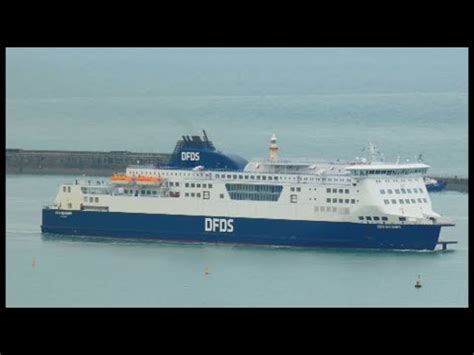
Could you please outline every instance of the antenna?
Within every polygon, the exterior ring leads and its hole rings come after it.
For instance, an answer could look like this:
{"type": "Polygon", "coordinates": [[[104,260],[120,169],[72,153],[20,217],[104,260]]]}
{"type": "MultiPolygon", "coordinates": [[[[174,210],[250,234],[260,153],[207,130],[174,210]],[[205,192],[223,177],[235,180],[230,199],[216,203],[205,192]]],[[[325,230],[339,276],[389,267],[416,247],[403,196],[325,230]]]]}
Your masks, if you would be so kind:
{"type": "Polygon", "coordinates": [[[203,129],[204,140],[207,142],[209,141],[205,130],[203,129]]]}

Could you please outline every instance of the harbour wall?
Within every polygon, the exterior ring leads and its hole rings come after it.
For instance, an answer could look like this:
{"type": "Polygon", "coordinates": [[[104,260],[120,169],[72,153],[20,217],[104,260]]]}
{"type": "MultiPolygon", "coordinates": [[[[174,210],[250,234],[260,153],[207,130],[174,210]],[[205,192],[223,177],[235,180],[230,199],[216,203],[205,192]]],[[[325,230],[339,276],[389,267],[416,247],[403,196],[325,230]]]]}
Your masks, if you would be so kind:
{"type": "MultiPolygon", "coordinates": [[[[38,150],[6,149],[6,174],[48,174],[102,176],[109,176],[114,173],[125,171],[126,167],[130,165],[165,164],[169,161],[171,154],[165,153],[142,153],[123,151],[112,151],[108,152],[94,151],[70,151],[48,150],[38,150]]],[[[438,180],[445,180],[447,183],[446,190],[468,193],[468,178],[462,177],[452,177],[432,176],[438,180]]]]}
{"type": "Polygon", "coordinates": [[[154,153],[137,153],[125,151],[113,151],[109,152],[89,151],[69,151],[47,150],[38,150],[6,149],[6,174],[56,174],[102,176],[109,176],[116,172],[123,172],[127,166],[132,165],[162,164],[168,162],[170,154],[154,153]]]}

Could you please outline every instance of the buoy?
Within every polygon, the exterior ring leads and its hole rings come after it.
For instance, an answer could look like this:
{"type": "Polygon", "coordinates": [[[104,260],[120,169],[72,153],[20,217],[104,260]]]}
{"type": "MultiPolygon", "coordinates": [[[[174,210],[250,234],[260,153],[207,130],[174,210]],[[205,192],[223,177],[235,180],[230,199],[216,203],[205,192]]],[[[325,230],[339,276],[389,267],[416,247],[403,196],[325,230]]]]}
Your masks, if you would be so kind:
{"type": "Polygon", "coordinates": [[[35,267],[36,265],[36,261],[34,258],[32,261],[32,267],[35,267]]]}
{"type": "Polygon", "coordinates": [[[206,267],[205,270],[205,275],[208,275],[209,274],[208,267],[206,267]]]}
{"type": "Polygon", "coordinates": [[[415,288],[420,288],[422,287],[421,283],[421,279],[419,274],[418,276],[415,284],[415,288]]]}

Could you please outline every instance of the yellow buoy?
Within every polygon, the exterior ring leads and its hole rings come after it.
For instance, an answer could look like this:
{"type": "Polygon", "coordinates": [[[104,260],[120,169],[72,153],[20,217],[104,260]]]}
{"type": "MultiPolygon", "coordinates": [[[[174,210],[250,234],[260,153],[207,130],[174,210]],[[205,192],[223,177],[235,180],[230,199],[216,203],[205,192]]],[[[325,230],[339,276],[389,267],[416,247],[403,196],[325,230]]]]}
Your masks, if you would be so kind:
{"type": "Polygon", "coordinates": [[[418,276],[415,284],[415,288],[420,288],[422,287],[421,283],[421,279],[419,274],[418,276]]]}
{"type": "Polygon", "coordinates": [[[32,267],[35,267],[36,265],[36,261],[34,258],[32,261],[32,267]]]}
{"type": "Polygon", "coordinates": [[[209,274],[208,267],[206,267],[205,270],[204,270],[206,275],[208,275],[209,274]]]}

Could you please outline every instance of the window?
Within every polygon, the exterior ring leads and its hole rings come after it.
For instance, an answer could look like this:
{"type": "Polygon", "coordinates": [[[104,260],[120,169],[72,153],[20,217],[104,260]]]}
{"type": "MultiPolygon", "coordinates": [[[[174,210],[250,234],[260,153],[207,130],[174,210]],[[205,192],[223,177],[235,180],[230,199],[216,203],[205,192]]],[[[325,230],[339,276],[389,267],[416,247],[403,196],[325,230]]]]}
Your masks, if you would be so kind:
{"type": "Polygon", "coordinates": [[[339,203],[343,203],[343,199],[339,199],[339,203]]]}
{"type": "Polygon", "coordinates": [[[224,194],[220,194],[220,198],[223,199],[224,198],[224,194]]]}
{"type": "Polygon", "coordinates": [[[368,216],[365,217],[367,221],[371,221],[372,219],[372,217],[368,216]]]}
{"type": "Polygon", "coordinates": [[[196,187],[199,188],[201,187],[201,184],[196,184],[196,187]]]}
{"type": "Polygon", "coordinates": [[[399,217],[399,221],[406,221],[406,217],[399,217]]]}
{"type": "Polygon", "coordinates": [[[257,180],[260,180],[262,178],[260,177],[262,176],[258,175],[256,176],[257,180]]]}
{"type": "Polygon", "coordinates": [[[153,190],[152,193],[153,195],[157,195],[157,191],[155,190],[153,190]]]}
{"type": "Polygon", "coordinates": [[[389,204],[390,203],[389,200],[385,199],[384,202],[385,204],[389,204]]]}
{"type": "Polygon", "coordinates": [[[331,202],[331,198],[327,198],[327,203],[330,203],[331,202]]]}
{"type": "Polygon", "coordinates": [[[291,192],[294,192],[295,190],[294,186],[293,188],[292,186],[290,189],[291,192]]]}
{"type": "Polygon", "coordinates": [[[192,187],[190,188],[192,188],[196,187],[195,186],[194,182],[193,184],[192,182],[190,186],[192,187]]]}
{"type": "Polygon", "coordinates": [[[214,186],[212,184],[208,184],[208,188],[212,189],[211,188],[214,186]]]}
{"type": "Polygon", "coordinates": [[[248,180],[249,176],[247,175],[245,175],[244,178],[248,180]]]}
{"type": "Polygon", "coordinates": [[[201,197],[201,193],[196,193],[196,197],[200,198],[201,197]]]}
{"type": "Polygon", "coordinates": [[[176,182],[175,185],[177,187],[179,187],[179,182],[176,182]]]}
{"type": "Polygon", "coordinates": [[[297,201],[297,195],[295,194],[291,194],[290,197],[290,202],[292,203],[296,203],[297,201]]]}
{"type": "Polygon", "coordinates": [[[399,202],[400,204],[404,204],[404,200],[403,199],[399,199],[399,202]]]}
{"type": "Polygon", "coordinates": [[[226,178],[231,179],[231,175],[230,174],[226,176],[228,177],[226,178]]]}
{"type": "Polygon", "coordinates": [[[391,203],[394,204],[396,204],[396,202],[397,204],[396,199],[391,199],[391,203]]]}
{"type": "Polygon", "coordinates": [[[420,203],[422,203],[422,199],[420,198],[419,198],[416,200],[420,203]]]}
{"type": "Polygon", "coordinates": [[[406,192],[407,191],[403,188],[402,187],[401,191],[404,195],[406,192]]]}
{"type": "MultiPolygon", "coordinates": [[[[88,198],[87,196],[84,196],[84,202],[87,202],[88,198]]],[[[421,203],[421,200],[420,201],[421,203]]]]}
{"type": "Polygon", "coordinates": [[[339,189],[339,193],[343,193],[343,189],[339,189]]]}
{"type": "Polygon", "coordinates": [[[203,194],[203,199],[209,199],[210,197],[210,192],[208,191],[204,191],[203,194]]]}
{"type": "Polygon", "coordinates": [[[301,188],[299,187],[297,187],[296,190],[297,192],[301,192],[301,188]]]}
{"type": "Polygon", "coordinates": [[[174,182],[169,182],[169,186],[172,187],[174,186],[174,182]]]}
{"type": "Polygon", "coordinates": [[[185,197],[189,197],[189,193],[186,192],[185,195],[185,197]]]}
{"type": "Polygon", "coordinates": [[[262,180],[266,180],[266,176],[262,176],[262,180]]]}
{"type": "Polygon", "coordinates": [[[147,195],[150,195],[152,193],[150,192],[152,191],[148,190],[146,191],[147,195]]]}
{"type": "Polygon", "coordinates": [[[411,189],[407,189],[407,193],[412,193],[411,189]]]}
{"type": "Polygon", "coordinates": [[[390,189],[387,190],[388,194],[392,194],[394,192],[390,189]]]}
{"type": "Polygon", "coordinates": [[[337,208],[336,207],[332,207],[332,212],[336,212],[337,210],[337,208]]]}
{"type": "Polygon", "coordinates": [[[255,176],[251,175],[253,176],[250,176],[250,179],[253,180],[255,179],[255,176]]]}
{"type": "Polygon", "coordinates": [[[63,192],[66,192],[66,186],[63,186],[63,192]]]}
{"type": "Polygon", "coordinates": [[[427,203],[427,199],[425,198],[423,198],[423,202],[427,203]]]}
{"type": "Polygon", "coordinates": [[[381,189],[380,192],[381,194],[385,194],[385,190],[383,189],[381,189]]]}
{"type": "Polygon", "coordinates": [[[275,175],[274,180],[278,180],[278,176],[276,176],[275,175]]]}
{"type": "Polygon", "coordinates": [[[335,198],[333,198],[332,201],[333,203],[337,203],[337,199],[335,198]]]}
{"type": "Polygon", "coordinates": [[[71,192],[71,188],[72,187],[68,186],[68,192],[71,192]]]}
{"type": "Polygon", "coordinates": [[[71,209],[72,208],[72,204],[70,203],[68,203],[68,208],[71,209]]]}
{"type": "Polygon", "coordinates": [[[347,203],[349,203],[349,199],[345,199],[345,203],[349,204],[347,203]]]}
{"type": "Polygon", "coordinates": [[[193,193],[195,192],[191,193],[191,197],[195,197],[195,193],[193,193]]]}
{"type": "Polygon", "coordinates": [[[331,189],[329,188],[327,188],[327,193],[331,193],[331,189]]]}
{"type": "Polygon", "coordinates": [[[383,216],[381,217],[382,221],[386,221],[389,219],[385,216],[383,216]]]}
{"type": "Polygon", "coordinates": [[[337,193],[337,189],[332,189],[333,194],[334,193],[337,193]]]}
{"type": "Polygon", "coordinates": [[[268,180],[272,180],[272,176],[268,176],[268,180]]]}
{"type": "Polygon", "coordinates": [[[416,200],[415,199],[411,199],[411,203],[416,203],[416,200]]]}
{"type": "Polygon", "coordinates": [[[185,187],[189,187],[189,183],[185,183],[185,187]]]}
{"type": "Polygon", "coordinates": [[[380,219],[380,217],[376,216],[375,216],[372,218],[376,221],[379,221],[380,219]]]}
{"type": "Polygon", "coordinates": [[[348,194],[349,194],[349,189],[345,189],[345,193],[348,194]]]}
{"type": "Polygon", "coordinates": [[[359,216],[358,219],[360,220],[364,220],[364,217],[363,216],[359,216]]]}
{"type": "Polygon", "coordinates": [[[93,197],[90,197],[89,200],[90,203],[94,202],[93,201],[93,197]]]}
{"type": "Polygon", "coordinates": [[[99,198],[97,197],[95,197],[95,202],[98,203],[99,202],[99,198]]]}
{"type": "Polygon", "coordinates": [[[351,204],[355,204],[355,199],[351,199],[351,204]]]}
{"type": "Polygon", "coordinates": [[[395,188],[395,193],[398,194],[400,194],[400,190],[396,189],[395,188]]]}
{"type": "Polygon", "coordinates": [[[202,188],[207,188],[207,184],[202,184],[202,188]]]}

